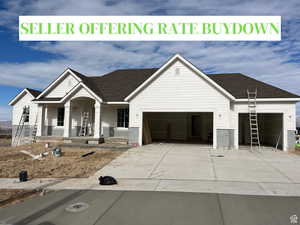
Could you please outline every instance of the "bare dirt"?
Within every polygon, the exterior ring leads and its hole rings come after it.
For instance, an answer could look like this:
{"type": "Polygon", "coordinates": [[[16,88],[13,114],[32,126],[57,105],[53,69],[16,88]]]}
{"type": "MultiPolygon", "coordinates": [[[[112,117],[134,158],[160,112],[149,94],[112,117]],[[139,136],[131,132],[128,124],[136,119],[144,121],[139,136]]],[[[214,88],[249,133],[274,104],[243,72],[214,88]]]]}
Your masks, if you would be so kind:
{"type": "Polygon", "coordinates": [[[28,172],[29,179],[34,178],[70,178],[87,177],[94,174],[95,172],[103,167],[118,156],[122,154],[125,151],[111,150],[103,150],[65,147],[61,148],[62,149],[62,157],[56,157],[51,154],[52,147],[46,149],[44,144],[33,144],[31,145],[27,145],[15,147],[7,146],[0,146],[0,178],[14,178],[18,177],[20,171],[25,170],[28,172]],[[42,159],[44,160],[33,160],[31,157],[20,152],[20,150],[25,150],[35,155],[45,152],[49,152],[49,154],[42,159]],[[95,153],[81,158],[82,155],[95,150],[95,153]]]}

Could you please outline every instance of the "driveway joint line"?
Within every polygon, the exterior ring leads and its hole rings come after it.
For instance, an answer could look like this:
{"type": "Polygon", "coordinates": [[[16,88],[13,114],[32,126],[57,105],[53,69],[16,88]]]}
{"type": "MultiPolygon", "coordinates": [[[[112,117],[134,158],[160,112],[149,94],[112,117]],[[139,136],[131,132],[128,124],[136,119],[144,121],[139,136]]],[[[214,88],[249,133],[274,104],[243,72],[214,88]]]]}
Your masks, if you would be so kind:
{"type": "Polygon", "coordinates": [[[223,210],[221,204],[220,194],[216,194],[218,205],[219,209],[222,222],[223,225],[225,225],[225,221],[223,213],[223,210]]]}
{"type": "Polygon", "coordinates": [[[211,156],[211,151],[209,151],[210,163],[211,161],[214,176],[215,181],[216,180],[218,180],[216,172],[216,170],[213,158],[211,156]]]}
{"type": "Polygon", "coordinates": [[[95,223],[92,224],[95,225],[99,222],[100,222],[103,217],[110,211],[108,210],[112,210],[111,209],[123,196],[125,192],[126,191],[122,191],[122,192],[112,204],[104,211],[102,215],[101,215],[96,219],[95,223]]]}
{"type": "Polygon", "coordinates": [[[261,155],[261,156],[258,156],[254,154],[256,153],[252,153],[263,162],[267,165],[272,168],[276,171],[281,175],[290,181],[290,183],[294,183],[294,181],[284,173],[276,167],[275,167],[270,163],[266,161],[262,156],[261,158],[262,155],[262,153],[260,153],[261,155]]]}
{"type": "Polygon", "coordinates": [[[159,161],[155,166],[148,177],[148,178],[152,178],[151,177],[156,170],[159,166],[165,157],[171,150],[172,149],[170,149],[166,151],[163,155],[159,161]]]}

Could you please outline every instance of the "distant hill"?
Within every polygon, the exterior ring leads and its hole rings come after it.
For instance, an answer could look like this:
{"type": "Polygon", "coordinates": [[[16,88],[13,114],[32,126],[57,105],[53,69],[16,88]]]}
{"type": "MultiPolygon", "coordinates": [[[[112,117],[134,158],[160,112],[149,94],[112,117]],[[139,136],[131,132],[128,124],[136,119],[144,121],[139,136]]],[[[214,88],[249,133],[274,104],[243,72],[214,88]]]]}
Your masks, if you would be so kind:
{"type": "Polygon", "coordinates": [[[12,127],[12,121],[0,121],[0,128],[5,129],[11,129],[12,127]]]}

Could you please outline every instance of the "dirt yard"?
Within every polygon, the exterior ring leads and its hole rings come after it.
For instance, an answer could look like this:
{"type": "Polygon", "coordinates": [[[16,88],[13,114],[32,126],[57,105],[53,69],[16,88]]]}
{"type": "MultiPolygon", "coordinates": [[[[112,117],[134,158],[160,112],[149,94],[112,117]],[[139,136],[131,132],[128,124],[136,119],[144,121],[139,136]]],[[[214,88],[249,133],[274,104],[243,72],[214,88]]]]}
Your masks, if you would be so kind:
{"type": "Polygon", "coordinates": [[[109,150],[86,149],[80,148],[68,148],[70,147],[61,148],[62,152],[62,157],[56,157],[51,154],[52,147],[46,149],[44,144],[34,144],[32,145],[27,145],[15,147],[0,146],[0,178],[15,178],[19,176],[19,172],[23,170],[27,170],[29,178],[62,178],[87,177],[94,174],[98,170],[124,152],[125,151],[109,150]],[[49,152],[50,153],[41,160],[33,160],[31,156],[26,155],[20,152],[21,150],[25,150],[35,155],[45,152],[49,152]],[[93,151],[96,153],[83,157],[81,155],[93,151]]]}

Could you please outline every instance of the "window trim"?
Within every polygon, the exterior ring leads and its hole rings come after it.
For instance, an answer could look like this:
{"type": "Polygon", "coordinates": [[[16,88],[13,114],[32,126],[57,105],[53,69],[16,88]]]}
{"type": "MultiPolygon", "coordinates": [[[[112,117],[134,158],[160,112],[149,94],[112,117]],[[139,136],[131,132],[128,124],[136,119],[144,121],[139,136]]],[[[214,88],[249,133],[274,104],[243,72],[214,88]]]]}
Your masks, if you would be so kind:
{"type": "Polygon", "coordinates": [[[30,121],[30,109],[28,106],[28,115],[25,117],[24,122],[25,123],[29,123],[30,121]]]}
{"type": "Polygon", "coordinates": [[[119,128],[128,129],[129,127],[129,108],[117,108],[117,128],[119,128]],[[120,122],[119,124],[119,110],[123,110],[124,114],[123,115],[122,121],[123,125],[121,126],[119,126],[120,122]],[[128,121],[126,121],[126,110],[128,114],[127,119],[128,117],[128,121]],[[127,127],[126,125],[127,122],[127,127]]]}

